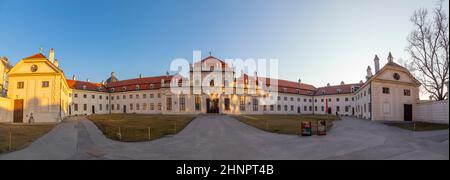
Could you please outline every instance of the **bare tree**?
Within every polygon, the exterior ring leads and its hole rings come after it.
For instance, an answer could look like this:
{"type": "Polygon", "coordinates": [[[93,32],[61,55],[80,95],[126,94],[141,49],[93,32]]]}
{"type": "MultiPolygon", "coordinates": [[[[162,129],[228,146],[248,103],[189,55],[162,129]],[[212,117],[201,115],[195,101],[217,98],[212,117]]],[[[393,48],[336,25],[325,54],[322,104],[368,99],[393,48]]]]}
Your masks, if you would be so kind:
{"type": "Polygon", "coordinates": [[[448,98],[446,83],[448,83],[449,77],[449,21],[443,5],[444,2],[441,0],[433,12],[434,16],[430,20],[427,9],[420,9],[414,12],[414,14],[410,19],[414,26],[414,29],[409,36],[408,39],[409,44],[406,50],[411,55],[411,65],[410,70],[415,73],[418,79],[422,83],[422,87],[436,100],[443,100],[448,98]]]}

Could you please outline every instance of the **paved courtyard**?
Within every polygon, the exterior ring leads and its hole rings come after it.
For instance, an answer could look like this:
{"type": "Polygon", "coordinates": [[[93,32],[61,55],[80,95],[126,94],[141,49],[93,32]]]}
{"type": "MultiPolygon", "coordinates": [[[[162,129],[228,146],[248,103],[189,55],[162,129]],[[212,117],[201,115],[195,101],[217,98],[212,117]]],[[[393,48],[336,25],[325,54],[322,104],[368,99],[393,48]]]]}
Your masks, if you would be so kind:
{"type": "Polygon", "coordinates": [[[303,137],[268,133],[246,125],[228,116],[212,115],[204,115],[198,117],[182,131],[178,134],[150,142],[136,143],[125,143],[113,141],[104,137],[94,124],[82,117],[78,117],[66,122],[62,123],[50,132],[23,150],[6,154],[0,155],[0,159],[161,159],[166,160],[179,159],[183,160],[200,159],[212,160],[247,159],[253,160],[280,159],[380,159],[432,159],[449,160],[449,131],[412,132],[369,121],[344,117],[343,121],[337,121],[328,136],[322,137],[303,137]]]}

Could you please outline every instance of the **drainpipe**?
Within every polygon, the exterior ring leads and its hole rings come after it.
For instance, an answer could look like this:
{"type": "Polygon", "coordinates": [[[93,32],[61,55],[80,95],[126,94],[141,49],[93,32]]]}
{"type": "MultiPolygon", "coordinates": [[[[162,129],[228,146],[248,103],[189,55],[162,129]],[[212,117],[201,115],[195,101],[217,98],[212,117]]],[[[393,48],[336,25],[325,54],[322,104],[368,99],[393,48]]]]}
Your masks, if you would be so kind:
{"type": "Polygon", "coordinates": [[[370,114],[370,118],[369,118],[372,122],[373,118],[373,113],[372,115],[373,111],[372,113],[373,109],[372,107],[373,105],[372,98],[373,90],[371,84],[372,86],[372,82],[369,83],[370,97],[370,104],[369,108],[370,114]]]}
{"type": "Polygon", "coordinates": [[[62,103],[62,79],[60,82],[60,101],[59,112],[59,116],[61,122],[62,120],[62,107],[61,109],[62,103]]]}

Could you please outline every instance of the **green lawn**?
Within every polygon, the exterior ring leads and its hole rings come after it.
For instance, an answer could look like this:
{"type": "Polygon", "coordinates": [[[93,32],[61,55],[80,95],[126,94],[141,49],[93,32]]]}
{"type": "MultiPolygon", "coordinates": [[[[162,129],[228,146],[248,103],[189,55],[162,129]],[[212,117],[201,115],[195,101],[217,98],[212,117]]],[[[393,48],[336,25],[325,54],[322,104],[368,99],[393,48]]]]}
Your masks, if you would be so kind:
{"type": "Polygon", "coordinates": [[[55,124],[48,124],[36,125],[37,124],[30,125],[24,125],[4,124],[0,123],[0,153],[15,151],[19,150],[24,148],[43,135],[47,133],[54,128],[55,124]]]}
{"type": "Polygon", "coordinates": [[[442,124],[426,123],[420,122],[416,122],[414,123],[386,123],[387,125],[394,126],[399,128],[408,130],[413,131],[428,131],[443,130],[447,130],[449,129],[449,125],[442,124]]]}
{"type": "Polygon", "coordinates": [[[243,115],[241,116],[235,116],[238,120],[249,125],[265,131],[276,133],[285,134],[296,134],[296,135],[300,134],[300,126],[301,122],[311,122],[314,135],[316,133],[317,125],[318,120],[326,120],[327,124],[327,129],[331,128],[333,124],[333,121],[337,120],[336,116],[300,115],[243,115]]]}
{"type": "Polygon", "coordinates": [[[150,115],[128,114],[113,114],[109,115],[92,115],[87,117],[103,132],[105,136],[111,139],[126,142],[138,142],[149,141],[157,139],[171,134],[175,134],[179,132],[185,128],[195,117],[190,115],[150,115]]]}

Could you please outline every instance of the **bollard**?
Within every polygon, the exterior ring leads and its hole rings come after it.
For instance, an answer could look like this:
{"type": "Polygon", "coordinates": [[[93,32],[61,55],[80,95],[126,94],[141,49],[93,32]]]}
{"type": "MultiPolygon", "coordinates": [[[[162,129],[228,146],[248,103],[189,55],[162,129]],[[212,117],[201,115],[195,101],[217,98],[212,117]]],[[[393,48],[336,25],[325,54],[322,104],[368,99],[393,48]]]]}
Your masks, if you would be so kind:
{"type": "Polygon", "coordinates": [[[121,128],[119,126],[119,130],[118,137],[119,135],[119,140],[122,140],[121,128]]]}
{"type": "Polygon", "coordinates": [[[174,134],[178,133],[177,132],[177,121],[175,120],[174,130],[174,134]]]}
{"type": "Polygon", "coordinates": [[[151,138],[151,129],[152,128],[148,127],[148,139],[150,142],[151,138]]]}
{"type": "Polygon", "coordinates": [[[13,129],[9,128],[9,151],[13,150],[12,149],[12,130],[13,129]]]}

